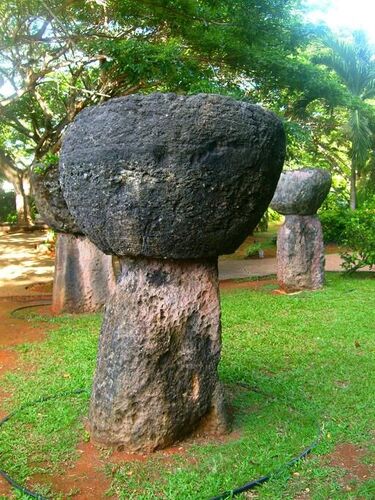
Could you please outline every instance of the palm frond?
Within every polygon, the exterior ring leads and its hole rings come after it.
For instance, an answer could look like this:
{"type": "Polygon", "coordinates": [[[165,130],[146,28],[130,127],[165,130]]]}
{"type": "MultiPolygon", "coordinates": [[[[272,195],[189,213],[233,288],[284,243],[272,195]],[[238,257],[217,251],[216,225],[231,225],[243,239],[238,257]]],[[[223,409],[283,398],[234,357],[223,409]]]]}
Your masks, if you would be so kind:
{"type": "Polygon", "coordinates": [[[375,74],[374,77],[369,81],[364,89],[363,94],[362,92],[361,98],[364,100],[371,99],[375,97],[375,74]]]}
{"type": "Polygon", "coordinates": [[[372,143],[373,134],[369,127],[368,119],[357,109],[351,113],[348,124],[349,128],[349,137],[352,143],[351,155],[353,162],[359,169],[363,168],[367,161],[372,143]]]}
{"type": "Polygon", "coordinates": [[[357,96],[361,96],[370,83],[375,77],[375,63],[371,57],[371,51],[365,37],[359,35],[354,37],[354,42],[350,43],[331,37],[325,38],[325,44],[329,51],[318,55],[313,59],[316,63],[324,65],[334,71],[346,86],[350,92],[357,96]]]}

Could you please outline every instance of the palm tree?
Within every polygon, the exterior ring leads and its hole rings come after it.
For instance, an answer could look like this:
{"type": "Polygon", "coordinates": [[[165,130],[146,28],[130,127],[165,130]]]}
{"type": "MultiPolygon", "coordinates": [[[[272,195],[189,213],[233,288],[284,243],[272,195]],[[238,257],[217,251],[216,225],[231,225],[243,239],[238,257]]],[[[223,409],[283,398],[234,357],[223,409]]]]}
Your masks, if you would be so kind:
{"type": "Polygon", "coordinates": [[[369,121],[366,115],[366,109],[364,102],[375,97],[375,63],[374,54],[369,45],[365,34],[361,31],[353,32],[353,39],[351,43],[330,37],[325,40],[325,44],[329,48],[329,52],[315,57],[315,61],[334,71],[352,98],[347,104],[349,112],[349,118],[347,124],[347,134],[351,145],[350,150],[351,167],[350,184],[350,207],[354,210],[357,204],[357,193],[356,186],[358,178],[364,170],[370,153],[374,131],[370,129],[369,121]]]}

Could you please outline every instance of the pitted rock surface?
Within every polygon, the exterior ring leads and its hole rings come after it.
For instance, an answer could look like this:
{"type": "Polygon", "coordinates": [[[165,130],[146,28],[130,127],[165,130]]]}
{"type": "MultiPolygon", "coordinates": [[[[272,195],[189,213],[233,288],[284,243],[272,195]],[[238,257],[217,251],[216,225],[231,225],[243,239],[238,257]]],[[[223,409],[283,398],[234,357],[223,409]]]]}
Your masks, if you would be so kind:
{"type": "Polygon", "coordinates": [[[286,215],[285,221],[278,234],[277,243],[277,276],[280,287],[287,291],[308,290],[312,290],[322,288],[324,284],[324,266],[325,262],[323,238],[321,224],[317,216],[286,215]]]}
{"type": "Polygon", "coordinates": [[[299,170],[287,171],[282,173],[273,198],[270,204],[271,208],[284,215],[290,215],[294,214],[305,215],[312,215],[316,213],[328,194],[331,186],[331,176],[328,171],[321,169],[304,168],[299,170]]]}
{"type": "Polygon", "coordinates": [[[271,200],[283,164],[285,152],[285,139],[282,124],[276,116],[257,106],[216,95],[179,96],[172,94],[153,94],[147,96],[135,95],[111,100],[101,105],[83,110],[67,130],[62,146],[60,180],[69,209],[86,235],[103,251],[121,256],[140,256],[175,259],[204,258],[234,251],[256,225],[271,200]]]}
{"type": "Polygon", "coordinates": [[[123,445],[126,451],[151,451],[165,447],[187,435],[203,422],[222,431],[225,426],[225,419],[217,373],[221,344],[220,307],[218,293],[217,264],[208,262],[172,261],[140,259],[122,259],[122,274],[115,291],[107,304],[100,339],[98,360],[91,401],[90,419],[93,438],[97,441],[113,445],[123,445]]]}
{"type": "Polygon", "coordinates": [[[31,178],[31,182],[33,189],[36,205],[39,213],[47,224],[56,231],[75,234],[81,234],[82,232],[76,223],[69,211],[62,193],[59,178],[59,170],[57,165],[52,165],[44,172],[32,171],[31,178]]]}

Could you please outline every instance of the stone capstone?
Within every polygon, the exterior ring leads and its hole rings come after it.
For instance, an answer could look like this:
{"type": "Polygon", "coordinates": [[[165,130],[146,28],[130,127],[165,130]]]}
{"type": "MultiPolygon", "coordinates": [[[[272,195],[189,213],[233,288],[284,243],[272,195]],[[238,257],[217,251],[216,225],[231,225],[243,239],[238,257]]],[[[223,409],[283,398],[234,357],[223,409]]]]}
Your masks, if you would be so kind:
{"type": "Polygon", "coordinates": [[[277,274],[278,282],[281,288],[289,292],[301,290],[312,290],[322,288],[324,283],[324,266],[325,262],[323,238],[321,224],[317,216],[286,215],[285,221],[278,234],[277,243],[277,274]]]}
{"type": "Polygon", "coordinates": [[[60,180],[69,209],[83,231],[103,252],[123,256],[138,256],[173,259],[200,259],[233,252],[256,225],[270,202],[280,174],[285,154],[285,139],[282,124],[275,115],[259,107],[218,95],[179,96],[172,94],[152,94],[147,96],[135,95],[110,100],[104,104],[83,110],[67,130],[61,150],[60,180]]]}
{"type": "Polygon", "coordinates": [[[37,168],[32,171],[31,178],[31,182],[37,208],[44,221],[52,228],[57,231],[62,232],[76,234],[83,233],[80,229],[69,211],[62,193],[59,178],[59,170],[58,165],[51,165],[46,170],[37,168]]]}
{"type": "Polygon", "coordinates": [[[220,360],[221,334],[217,268],[216,262],[168,261],[126,258],[121,260],[122,274],[115,291],[106,307],[100,338],[98,360],[91,401],[90,418],[92,435],[95,440],[109,445],[120,445],[128,451],[153,451],[167,446],[189,434],[202,424],[212,432],[226,430],[225,412],[216,368],[220,360]]]}
{"type": "Polygon", "coordinates": [[[93,312],[102,310],[106,302],[114,291],[116,283],[112,265],[112,256],[106,255],[93,245],[88,238],[83,236],[63,233],[59,233],[57,237],[56,248],[54,281],[52,303],[52,310],[56,315],[64,312],[75,313],[93,312]]]}
{"type": "Polygon", "coordinates": [[[305,215],[312,215],[316,213],[328,194],[331,186],[331,176],[329,172],[322,169],[304,168],[299,170],[286,171],[281,174],[274,196],[270,204],[271,208],[284,215],[290,215],[294,214],[305,215]]]}

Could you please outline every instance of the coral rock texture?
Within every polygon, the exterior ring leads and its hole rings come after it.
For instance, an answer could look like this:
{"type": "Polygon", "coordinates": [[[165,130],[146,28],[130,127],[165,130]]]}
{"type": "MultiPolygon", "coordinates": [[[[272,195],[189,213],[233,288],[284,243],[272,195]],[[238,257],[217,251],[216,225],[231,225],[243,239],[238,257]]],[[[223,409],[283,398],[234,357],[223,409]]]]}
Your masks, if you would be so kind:
{"type": "Polygon", "coordinates": [[[93,245],[87,237],[83,236],[81,231],[68,209],[60,187],[58,166],[54,165],[43,171],[39,172],[34,170],[31,177],[36,204],[39,212],[47,224],[58,232],[56,245],[55,268],[53,288],[52,311],[57,314],[65,312],[74,313],[94,312],[102,309],[106,301],[111,294],[115,286],[115,278],[112,265],[112,257],[105,254],[93,245]]]}
{"type": "Polygon", "coordinates": [[[286,216],[284,224],[279,231],[277,241],[277,274],[280,287],[288,291],[294,291],[308,289],[312,290],[321,288],[324,283],[324,249],[322,229],[318,217],[314,215],[328,194],[331,184],[331,175],[326,170],[305,168],[299,170],[289,171],[282,173],[274,196],[271,203],[273,209],[286,216]]]}
{"type": "Polygon", "coordinates": [[[278,234],[277,245],[277,276],[280,287],[289,292],[300,290],[309,289],[313,290],[321,288],[324,283],[324,266],[325,262],[323,238],[321,224],[317,216],[309,216],[287,215],[285,221],[278,234]]]}
{"type": "Polygon", "coordinates": [[[234,250],[256,225],[271,199],[279,177],[285,154],[285,138],[281,122],[272,114],[252,105],[217,95],[178,96],[173,94],[155,94],[147,96],[136,95],[116,99],[83,111],[68,129],[62,147],[60,181],[69,209],[86,235],[104,252],[119,255],[122,267],[121,277],[107,306],[101,332],[98,360],[91,403],[90,420],[93,438],[103,443],[122,446],[131,451],[150,451],[170,445],[198,428],[217,432],[226,429],[224,405],[217,372],[221,346],[217,270],[217,256],[234,250]]]}
{"type": "Polygon", "coordinates": [[[202,418],[214,413],[216,430],[223,430],[225,426],[225,417],[220,399],[221,395],[217,372],[221,346],[217,268],[216,263],[175,262],[152,259],[129,259],[122,260],[122,276],[112,297],[107,305],[100,339],[99,356],[91,403],[92,433],[97,441],[115,445],[122,444],[129,451],[150,451],[167,446],[195,430],[202,418]]]}
{"type": "Polygon", "coordinates": [[[124,256],[141,256],[178,259],[205,258],[233,252],[256,224],[270,202],[280,175],[285,153],[285,139],[282,125],[275,115],[257,106],[216,95],[179,96],[172,94],[152,94],[148,96],[135,95],[111,100],[102,105],[86,109],[80,113],[68,129],[63,144],[61,156],[60,178],[69,209],[87,236],[104,252],[124,256]]]}
{"type": "Polygon", "coordinates": [[[52,165],[45,170],[33,169],[31,179],[35,201],[38,211],[46,223],[52,228],[57,231],[74,234],[83,234],[69,211],[62,193],[59,180],[59,172],[58,165],[52,165]]]}

